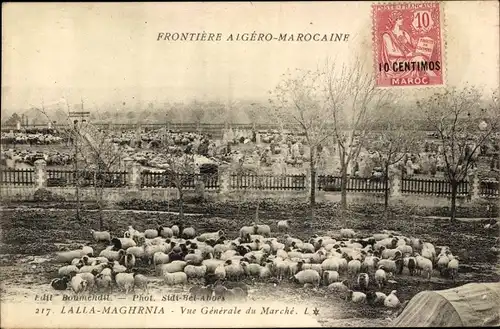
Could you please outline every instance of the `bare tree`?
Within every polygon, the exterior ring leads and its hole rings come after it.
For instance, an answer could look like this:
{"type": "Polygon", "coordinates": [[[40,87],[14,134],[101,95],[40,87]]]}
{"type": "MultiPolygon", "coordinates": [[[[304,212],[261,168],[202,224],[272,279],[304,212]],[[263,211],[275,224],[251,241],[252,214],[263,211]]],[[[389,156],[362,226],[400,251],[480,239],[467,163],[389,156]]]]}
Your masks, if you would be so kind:
{"type": "Polygon", "coordinates": [[[359,60],[354,60],[352,64],[344,64],[338,69],[335,64],[331,65],[327,61],[326,68],[326,87],[328,95],[328,108],[332,117],[334,133],[340,160],[341,180],[341,206],[344,211],[347,207],[347,193],[348,167],[357,157],[362,147],[366,144],[368,131],[372,122],[372,111],[376,112],[388,102],[392,96],[387,89],[376,88],[374,77],[359,60]]]}
{"type": "Polygon", "coordinates": [[[481,146],[485,144],[492,135],[499,130],[499,123],[500,111],[498,97],[498,92],[494,92],[492,99],[486,106],[482,106],[480,91],[473,87],[467,87],[460,89],[452,88],[443,93],[437,93],[421,102],[417,102],[417,106],[425,115],[428,124],[437,134],[440,145],[438,153],[444,160],[445,166],[445,176],[451,186],[451,200],[450,218],[453,222],[456,217],[456,201],[459,183],[467,178],[473,167],[481,146]]]}
{"type": "Polygon", "coordinates": [[[369,148],[377,152],[381,158],[383,169],[383,181],[385,185],[384,202],[384,209],[387,210],[389,197],[389,175],[390,167],[398,163],[402,160],[406,153],[410,152],[416,149],[417,143],[417,135],[414,129],[414,119],[408,109],[394,104],[386,104],[386,106],[380,108],[380,113],[375,113],[374,127],[376,130],[370,138],[369,148]]]}
{"type": "Polygon", "coordinates": [[[333,119],[333,111],[330,110],[330,104],[325,77],[325,73],[320,70],[312,71],[305,71],[297,69],[295,75],[289,72],[283,74],[283,78],[274,91],[270,100],[272,110],[282,128],[301,131],[304,135],[310,150],[309,156],[311,189],[310,192],[310,203],[311,219],[314,215],[315,202],[316,192],[316,170],[318,158],[317,150],[318,146],[324,143],[333,136],[334,132],[331,128],[331,124],[333,119]]]}

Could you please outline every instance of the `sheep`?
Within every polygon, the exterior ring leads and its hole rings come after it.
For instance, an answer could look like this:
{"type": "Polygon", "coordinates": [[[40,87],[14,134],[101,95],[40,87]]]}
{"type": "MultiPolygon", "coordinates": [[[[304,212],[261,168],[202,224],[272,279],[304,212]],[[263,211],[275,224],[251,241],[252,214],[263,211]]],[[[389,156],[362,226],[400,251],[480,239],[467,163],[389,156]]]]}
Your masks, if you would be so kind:
{"type": "Polygon", "coordinates": [[[367,297],[365,293],[356,291],[349,290],[348,292],[348,296],[351,301],[357,304],[365,303],[367,299],[367,297]]]}
{"type": "Polygon", "coordinates": [[[459,259],[458,257],[454,257],[454,258],[450,260],[447,266],[447,267],[449,271],[450,279],[451,277],[454,281],[458,274],[459,263],[459,259]]]}
{"type": "Polygon", "coordinates": [[[215,268],[214,273],[215,277],[219,280],[224,280],[226,277],[226,271],[224,263],[221,263],[215,268]]]}
{"type": "Polygon", "coordinates": [[[397,290],[393,290],[385,299],[384,302],[384,306],[390,308],[395,308],[399,306],[400,306],[400,302],[397,296],[396,295],[397,290]]]}
{"type": "Polygon", "coordinates": [[[187,274],[183,272],[178,272],[172,273],[164,272],[163,274],[164,282],[168,285],[174,285],[183,284],[187,283],[187,278],[188,280],[187,274]]]}
{"type": "Polygon", "coordinates": [[[384,269],[384,265],[380,265],[376,272],[374,277],[379,289],[381,289],[387,282],[387,275],[384,269]]]}
{"type": "Polygon", "coordinates": [[[227,260],[226,263],[225,267],[226,277],[228,279],[233,279],[238,282],[240,278],[244,275],[244,271],[242,266],[240,265],[242,264],[232,262],[232,260],[227,260]]]}
{"type": "Polygon", "coordinates": [[[204,277],[206,272],[207,268],[205,265],[197,266],[189,264],[184,267],[184,271],[189,279],[200,279],[204,277]]]}
{"type": "Polygon", "coordinates": [[[262,266],[260,269],[259,278],[264,280],[270,278],[272,275],[272,263],[270,262],[265,265],[267,266],[262,266]]]}
{"type": "Polygon", "coordinates": [[[155,253],[160,252],[166,253],[168,248],[166,244],[162,244],[160,245],[149,245],[145,246],[144,251],[145,253],[143,258],[147,260],[149,265],[155,253]]]}
{"type": "Polygon", "coordinates": [[[256,230],[254,226],[244,226],[240,229],[239,233],[239,237],[242,239],[245,239],[246,237],[256,233],[256,230]]]}
{"type": "Polygon", "coordinates": [[[416,261],[415,257],[408,257],[406,266],[407,266],[409,272],[411,276],[413,276],[415,272],[416,268],[416,261]]]}
{"type": "Polygon", "coordinates": [[[241,265],[246,275],[252,277],[260,276],[261,271],[262,267],[258,264],[253,264],[255,263],[250,264],[247,262],[241,262],[241,265]]]}
{"type": "Polygon", "coordinates": [[[121,259],[125,254],[125,250],[121,249],[119,251],[115,251],[108,249],[103,249],[99,255],[100,257],[104,257],[110,261],[117,261],[121,259]]]}
{"type": "Polygon", "coordinates": [[[161,264],[165,264],[169,263],[169,258],[168,254],[163,253],[165,252],[157,251],[159,252],[155,252],[153,256],[153,264],[156,268],[156,266],[161,264]]]}
{"type": "Polygon", "coordinates": [[[155,229],[146,229],[144,232],[144,237],[150,239],[151,239],[155,238],[159,236],[159,231],[155,229]]]}
{"type": "Polygon", "coordinates": [[[86,290],[87,288],[87,281],[83,279],[80,275],[78,275],[74,272],[72,272],[71,281],[71,287],[75,294],[78,294],[86,290]]]}
{"type": "Polygon", "coordinates": [[[93,248],[89,246],[82,246],[82,249],[80,250],[81,254],[82,257],[86,255],[90,257],[94,256],[93,255],[93,248]]]}
{"type": "Polygon", "coordinates": [[[173,225],[170,229],[172,232],[173,236],[178,237],[180,233],[180,229],[178,225],[173,225]]]}
{"type": "Polygon", "coordinates": [[[100,273],[95,278],[95,282],[98,289],[102,289],[107,290],[111,289],[112,282],[112,278],[110,274],[106,274],[100,273]]]}
{"type": "Polygon", "coordinates": [[[196,233],[195,229],[191,227],[186,227],[188,228],[184,228],[182,232],[182,236],[187,239],[191,239],[196,237],[196,233]]]}
{"type": "Polygon", "coordinates": [[[433,268],[432,261],[426,258],[419,255],[415,257],[416,261],[417,268],[421,274],[422,271],[427,274],[427,278],[430,280],[432,274],[433,268]]]}
{"type": "Polygon", "coordinates": [[[68,287],[68,281],[69,281],[68,277],[65,277],[61,278],[56,278],[51,281],[51,286],[56,290],[66,290],[68,287]]]}
{"type": "Polygon", "coordinates": [[[79,271],[78,267],[74,265],[66,265],[68,266],[64,266],[58,269],[58,275],[61,276],[68,276],[72,273],[70,272],[74,272],[78,273],[79,271]]]}
{"type": "Polygon", "coordinates": [[[309,269],[313,270],[317,272],[318,272],[321,276],[323,272],[321,265],[322,264],[318,264],[304,263],[301,269],[305,269],[303,270],[309,269]]]}
{"type": "Polygon", "coordinates": [[[199,250],[198,252],[194,252],[187,254],[184,258],[185,261],[197,266],[201,265],[201,264],[203,260],[203,256],[201,252],[199,250]]]}
{"type": "Polygon", "coordinates": [[[321,265],[323,271],[339,271],[339,264],[338,259],[334,258],[328,258],[322,262],[321,265]]]}
{"type": "Polygon", "coordinates": [[[75,250],[62,252],[58,252],[56,255],[55,261],[59,263],[70,263],[76,258],[80,258],[85,255],[91,254],[91,256],[93,255],[93,251],[91,247],[85,247],[79,250],[75,250]]]}
{"type": "Polygon", "coordinates": [[[368,304],[375,306],[378,305],[384,305],[384,302],[387,297],[388,296],[381,292],[375,292],[371,291],[366,294],[366,296],[368,304]]]}
{"type": "Polygon", "coordinates": [[[345,280],[341,282],[335,282],[330,284],[327,288],[330,292],[338,293],[341,297],[345,297],[343,296],[349,291],[348,282],[349,281],[345,280]]]}
{"type": "Polygon", "coordinates": [[[149,281],[147,277],[141,274],[138,274],[136,270],[135,269],[133,273],[134,279],[134,289],[136,288],[143,289],[143,291],[148,292],[148,287],[149,281]]]}
{"type": "Polygon", "coordinates": [[[135,241],[133,239],[129,238],[117,238],[119,239],[121,244],[121,248],[125,249],[136,246],[137,245],[135,241]]]}
{"type": "Polygon", "coordinates": [[[126,272],[127,269],[126,266],[119,264],[119,262],[115,260],[112,268],[113,272],[117,273],[121,273],[126,272]]]}
{"type": "Polygon", "coordinates": [[[336,271],[324,271],[323,274],[323,284],[327,286],[335,282],[338,282],[339,280],[339,273],[336,271]]]}
{"type": "Polygon", "coordinates": [[[278,221],[277,226],[279,232],[281,232],[288,233],[290,226],[289,227],[290,221],[288,220],[280,220],[282,221],[278,221]]]}
{"type": "Polygon", "coordinates": [[[303,270],[294,275],[294,280],[299,283],[302,284],[310,283],[317,287],[319,286],[320,280],[321,279],[320,274],[316,271],[308,269],[307,270],[303,270]]]}
{"type": "Polygon", "coordinates": [[[254,225],[256,235],[257,234],[259,234],[265,237],[269,237],[271,234],[271,230],[269,225],[254,225]]]}
{"type": "Polygon", "coordinates": [[[126,294],[134,288],[135,282],[134,275],[131,273],[117,273],[115,279],[117,285],[120,290],[125,292],[126,294]]]}
{"type": "Polygon", "coordinates": [[[136,260],[135,256],[132,254],[127,254],[125,257],[125,266],[130,269],[131,268],[135,266],[136,260]]]}
{"type": "Polygon", "coordinates": [[[355,233],[354,230],[350,229],[341,229],[340,232],[341,237],[344,238],[353,238],[355,237],[355,233]]]}
{"type": "Polygon", "coordinates": [[[93,290],[95,286],[95,278],[94,273],[96,274],[98,273],[97,270],[94,270],[93,273],[82,273],[76,274],[79,276],[84,280],[87,282],[87,289],[89,290],[93,290]]]}
{"type": "Polygon", "coordinates": [[[361,262],[358,260],[351,260],[348,264],[348,274],[353,277],[360,272],[361,266],[361,262]]]}
{"type": "Polygon", "coordinates": [[[447,271],[450,260],[447,255],[442,255],[438,257],[438,258],[436,266],[442,276],[444,276],[446,271],[447,271]]]}
{"type": "Polygon", "coordinates": [[[409,245],[401,245],[397,247],[398,251],[399,249],[403,255],[407,254],[408,255],[412,255],[413,253],[413,248],[409,245]]]}
{"type": "Polygon", "coordinates": [[[170,263],[166,264],[162,264],[157,268],[160,270],[160,274],[168,273],[183,272],[184,269],[187,264],[185,261],[175,260],[170,263]]]}
{"type": "Polygon", "coordinates": [[[378,234],[373,234],[372,236],[376,241],[380,241],[386,239],[390,238],[389,237],[389,234],[377,233],[378,234]]]}
{"type": "Polygon", "coordinates": [[[142,245],[142,247],[134,246],[136,247],[131,247],[126,250],[126,254],[128,255],[132,255],[136,258],[143,258],[145,255],[145,249],[142,245]]]}
{"type": "Polygon", "coordinates": [[[368,272],[366,273],[371,273],[375,272],[375,267],[376,269],[379,260],[377,257],[371,256],[367,256],[364,260],[361,267],[361,270],[368,272]]]}
{"type": "Polygon", "coordinates": [[[104,241],[109,243],[111,240],[111,236],[109,232],[107,231],[96,231],[92,229],[90,231],[94,240],[97,242],[104,241]]]}
{"type": "Polygon", "coordinates": [[[218,240],[222,235],[223,237],[224,233],[222,230],[220,230],[216,232],[210,232],[204,233],[198,236],[197,239],[199,241],[204,242],[211,239],[216,240],[218,240]]]}
{"type": "Polygon", "coordinates": [[[158,231],[160,236],[164,238],[171,238],[175,236],[178,236],[178,226],[177,229],[177,235],[174,235],[174,233],[172,229],[171,228],[159,226],[158,231]]]}
{"type": "Polygon", "coordinates": [[[384,270],[392,275],[394,275],[397,273],[398,269],[398,267],[395,261],[393,260],[385,259],[383,259],[378,262],[379,269],[381,265],[382,267],[383,265],[384,270]]]}
{"type": "Polygon", "coordinates": [[[360,273],[357,278],[357,282],[360,289],[364,291],[366,291],[368,288],[369,282],[369,278],[368,274],[364,273],[360,273]]]}

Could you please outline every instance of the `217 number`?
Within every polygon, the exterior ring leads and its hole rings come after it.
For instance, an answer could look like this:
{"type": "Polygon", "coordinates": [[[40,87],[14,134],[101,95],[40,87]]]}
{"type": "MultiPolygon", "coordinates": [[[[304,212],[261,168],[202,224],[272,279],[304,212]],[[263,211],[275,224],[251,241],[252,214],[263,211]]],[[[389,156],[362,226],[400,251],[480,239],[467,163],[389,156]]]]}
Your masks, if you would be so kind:
{"type": "Polygon", "coordinates": [[[417,28],[423,28],[421,27],[428,28],[430,24],[430,20],[429,13],[427,12],[418,12],[417,14],[416,12],[417,24],[417,28]]]}
{"type": "Polygon", "coordinates": [[[35,313],[35,314],[39,314],[41,315],[45,314],[47,316],[51,313],[51,309],[47,308],[36,308],[35,313]]]}

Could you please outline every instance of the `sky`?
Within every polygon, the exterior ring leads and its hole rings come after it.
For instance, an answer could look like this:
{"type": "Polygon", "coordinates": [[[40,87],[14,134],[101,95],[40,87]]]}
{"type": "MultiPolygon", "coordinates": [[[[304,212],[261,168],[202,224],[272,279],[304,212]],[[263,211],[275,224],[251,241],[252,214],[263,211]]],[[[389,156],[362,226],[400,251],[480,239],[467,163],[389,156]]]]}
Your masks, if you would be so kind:
{"type": "MultiPolygon", "coordinates": [[[[373,62],[370,2],[292,3],[250,3],[3,3],[2,18],[2,109],[23,109],[42,102],[49,104],[64,98],[71,103],[79,103],[81,99],[91,106],[120,102],[170,102],[211,99],[223,100],[248,99],[267,100],[269,90],[273,89],[287,69],[314,69],[328,58],[336,62],[350,62],[356,53],[369,63],[373,62]],[[157,41],[158,32],[203,32],[222,33],[224,39],[231,33],[323,33],[349,33],[349,42],[221,42],[157,41]]],[[[444,2],[445,67],[447,85],[458,86],[468,83],[487,90],[499,87],[499,10],[497,1],[481,2],[444,2]]],[[[420,91],[410,87],[406,92],[409,97],[420,91]]]]}

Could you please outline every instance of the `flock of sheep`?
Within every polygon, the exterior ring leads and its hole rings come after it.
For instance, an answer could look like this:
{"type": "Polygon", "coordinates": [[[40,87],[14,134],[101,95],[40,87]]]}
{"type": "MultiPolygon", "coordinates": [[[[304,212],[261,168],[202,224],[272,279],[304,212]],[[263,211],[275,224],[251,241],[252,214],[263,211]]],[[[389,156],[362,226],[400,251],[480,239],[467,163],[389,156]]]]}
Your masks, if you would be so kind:
{"type": "Polygon", "coordinates": [[[302,286],[316,289],[323,287],[355,303],[365,303],[393,308],[402,306],[393,288],[396,282],[394,277],[404,274],[425,276],[429,280],[436,269],[443,276],[455,278],[458,272],[459,260],[448,247],[440,247],[439,254],[434,246],[417,238],[401,236],[387,231],[363,237],[350,229],[342,229],[335,237],[314,235],[307,242],[289,235],[289,221],[278,221],[277,226],[279,234],[272,238],[270,225],[255,225],[242,227],[237,238],[229,239],[222,230],[198,234],[193,227],[180,228],[176,225],[169,227],[160,225],[156,228],[140,232],[131,226],[124,232],[123,237],[112,237],[108,231],[91,231],[94,241],[109,244],[98,255],[94,254],[93,247],[85,246],[78,250],[59,252],[56,257],[56,262],[67,263],[58,270],[59,277],[52,281],[52,288],[65,291],[69,286],[75,293],[119,290],[128,293],[136,289],[148,289],[149,277],[138,273],[138,267],[149,267],[168,285],[196,284],[190,290],[191,294],[198,296],[217,296],[232,300],[247,297],[249,287],[241,280],[258,280],[278,284],[288,279],[302,286]],[[385,294],[384,289],[391,293],[385,294]]]}

